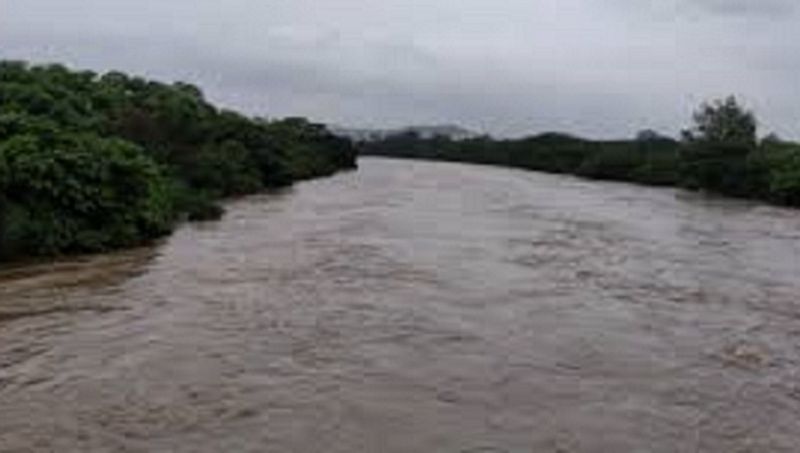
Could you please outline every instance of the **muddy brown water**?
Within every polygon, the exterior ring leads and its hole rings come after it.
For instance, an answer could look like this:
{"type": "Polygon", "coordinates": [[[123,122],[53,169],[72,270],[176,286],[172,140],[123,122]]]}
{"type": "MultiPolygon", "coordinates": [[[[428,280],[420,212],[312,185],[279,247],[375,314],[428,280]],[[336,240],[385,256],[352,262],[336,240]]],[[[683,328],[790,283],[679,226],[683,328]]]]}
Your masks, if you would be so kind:
{"type": "Polygon", "coordinates": [[[800,448],[800,212],[736,201],[705,198],[673,190],[594,182],[497,168],[363,158],[360,171],[299,185],[289,192],[235,201],[223,221],[185,226],[167,241],[151,248],[0,271],[0,451],[5,452],[673,452],[798,452],[800,448]]]}

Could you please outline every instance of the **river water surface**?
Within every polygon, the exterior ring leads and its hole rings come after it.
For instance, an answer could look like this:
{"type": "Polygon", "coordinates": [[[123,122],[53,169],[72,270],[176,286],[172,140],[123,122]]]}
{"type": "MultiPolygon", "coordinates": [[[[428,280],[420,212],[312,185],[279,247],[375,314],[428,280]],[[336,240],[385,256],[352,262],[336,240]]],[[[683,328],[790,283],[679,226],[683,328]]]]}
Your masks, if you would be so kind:
{"type": "Polygon", "coordinates": [[[455,452],[797,452],[800,447],[800,212],[735,201],[704,198],[673,190],[594,182],[497,168],[362,158],[360,171],[298,185],[291,191],[233,201],[223,221],[188,225],[160,245],[141,250],[7,270],[0,273],[0,452],[455,452]]]}

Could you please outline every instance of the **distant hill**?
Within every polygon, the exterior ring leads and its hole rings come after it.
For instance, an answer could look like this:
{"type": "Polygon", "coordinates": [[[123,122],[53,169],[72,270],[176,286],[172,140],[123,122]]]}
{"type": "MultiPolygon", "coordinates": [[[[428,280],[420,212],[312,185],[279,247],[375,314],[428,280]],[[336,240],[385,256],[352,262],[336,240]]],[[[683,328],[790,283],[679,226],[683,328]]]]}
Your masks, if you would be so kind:
{"type": "Polygon", "coordinates": [[[429,126],[412,126],[396,129],[363,129],[339,127],[331,127],[330,130],[335,134],[359,142],[365,142],[380,141],[390,137],[409,133],[413,133],[424,139],[430,139],[439,136],[449,137],[452,140],[461,140],[478,137],[480,134],[474,132],[456,125],[433,125],[429,126]]]}

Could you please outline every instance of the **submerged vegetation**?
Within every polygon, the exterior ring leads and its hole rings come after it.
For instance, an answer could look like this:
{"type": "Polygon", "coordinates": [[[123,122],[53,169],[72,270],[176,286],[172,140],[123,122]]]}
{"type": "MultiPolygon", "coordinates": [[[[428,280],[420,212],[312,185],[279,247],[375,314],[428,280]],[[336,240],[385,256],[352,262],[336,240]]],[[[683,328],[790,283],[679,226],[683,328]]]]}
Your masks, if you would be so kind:
{"type": "Polygon", "coordinates": [[[267,188],[285,186],[297,180],[331,174],[337,170],[355,166],[355,151],[349,141],[332,135],[325,127],[300,118],[272,121],[251,118],[212,106],[197,87],[183,83],[166,84],[115,72],[100,75],[89,71],[76,72],[59,65],[32,66],[22,62],[0,62],[0,261],[17,257],[100,251],[139,244],[170,232],[178,220],[212,218],[221,215],[220,198],[251,193],[267,188]]]}
{"type": "Polygon", "coordinates": [[[758,141],[756,119],[752,113],[743,108],[732,97],[702,105],[695,114],[693,127],[683,133],[680,141],[645,130],[632,140],[597,141],[556,133],[549,133],[516,140],[495,140],[489,136],[455,141],[443,136],[424,138],[412,132],[394,135],[378,141],[360,143],[360,153],[367,155],[431,159],[507,166],[547,172],[572,174],[588,178],[626,181],[650,185],[678,186],[739,197],[758,199],[773,203],[800,207],[800,145],[782,141],[772,135],[758,141]]]}

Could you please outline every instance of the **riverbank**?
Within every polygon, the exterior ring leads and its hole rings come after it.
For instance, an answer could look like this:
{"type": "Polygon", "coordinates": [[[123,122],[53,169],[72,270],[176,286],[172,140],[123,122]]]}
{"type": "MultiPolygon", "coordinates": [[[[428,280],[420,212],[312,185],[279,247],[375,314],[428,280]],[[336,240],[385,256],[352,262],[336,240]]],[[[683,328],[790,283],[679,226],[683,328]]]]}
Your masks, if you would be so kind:
{"type": "Polygon", "coordinates": [[[94,253],[139,246],[169,234],[179,221],[217,219],[222,213],[220,200],[290,185],[297,181],[327,176],[356,166],[356,153],[350,141],[335,136],[324,126],[299,117],[276,120],[253,118],[210,104],[199,88],[183,82],[165,83],[116,72],[103,74],[72,70],[60,65],[36,65],[0,61],[0,262],[39,257],[94,253]]]}
{"type": "Polygon", "coordinates": [[[703,105],[694,116],[696,126],[684,132],[685,137],[680,141],[649,131],[642,132],[634,140],[591,140],[560,133],[549,133],[518,139],[499,140],[487,136],[462,140],[452,140],[446,137],[422,137],[412,132],[393,135],[380,140],[363,142],[358,145],[361,155],[422,159],[484,164],[563,174],[571,174],[589,179],[623,181],[644,185],[681,187],[686,189],[707,191],[733,197],[758,200],[777,205],[800,207],[800,144],[782,140],[774,136],[758,139],[754,115],[738,105],[735,99],[729,98],[723,101],[703,105]]]}
{"type": "MultiPolygon", "coordinates": [[[[436,143],[436,150],[422,152],[412,147],[407,151],[379,149],[380,144],[360,144],[360,156],[485,165],[557,174],[573,175],[588,180],[611,181],[656,187],[673,187],[695,191],[704,190],[697,184],[683,183],[679,177],[678,144],[664,144],[664,154],[647,156],[648,151],[635,150],[641,145],[634,142],[618,142],[611,147],[628,148],[631,153],[641,155],[622,167],[610,163],[608,168],[598,162],[609,158],[602,154],[615,152],[601,150],[602,144],[596,144],[576,153],[581,157],[574,158],[573,168],[567,165],[550,166],[547,158],[539,160],[536,154],[535,145],[528,149],[531,156],[519,159],[511,158],[500,153],[478,157],[460,147],[483,146],[475,143],[444,144],[436,143]],[[591,164],[582,165],[586,158],[591,164]]],[[[761,187],[754,187],[752,193],[707,190],[711,194],[766,203],[780,207],[800,208],[800,149],[793,144],[785,144],[782,148],[765,152],[760,159],[787,162],[787,169],[772,171],[759,170],[762,180],[761,187]],[[776,182],[763,181],[772,175],[776,182]],[[796,181],[794,177],[796,164],[798,168],[796,181]]],[[[545,152],[560,152],[559,148],[551,149],[545,152]]]]}

